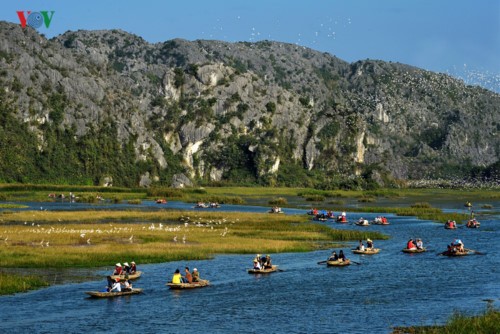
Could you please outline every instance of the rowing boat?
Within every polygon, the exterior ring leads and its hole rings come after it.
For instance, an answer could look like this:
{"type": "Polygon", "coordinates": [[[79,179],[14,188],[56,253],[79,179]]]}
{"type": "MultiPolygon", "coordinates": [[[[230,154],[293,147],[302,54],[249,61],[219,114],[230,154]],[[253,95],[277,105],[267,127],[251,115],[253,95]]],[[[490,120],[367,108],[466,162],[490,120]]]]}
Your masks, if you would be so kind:
{"type": "Polygon", "coordinates": [[[362,226],[370,226],[370,222],[369,224],[368,220],[362,220],[355,222],[355,225],[362,226]]]}
{"type": "Polygon", "coordinates": [[[406,249],[408,248],[404,249],[403,248],[402,252],[407,253],[419,253],[426,252],[426,249],[425,248],[417,249],[418,248],[410,249],[406,249]]]}
{"type": "Polygon", "coordinates": [[[253,274],[266,274],[274,272],[278,271],[277,270],[277,265],[273,265],[272,268],[260,269],[248,269],[248,273],[253,274]]]}
{"type": "Polygon", "coordinates": [[[327,266],[345,266],[350,265],[350,260],[348,259],[344,260],[346,261],[334,260],[329,260],[325,263],[327,263],[327,266]]]}
{"type": "Polygon", "coordinates": [[[136,288],[132,288],[134,289],[128,291],[114,292],[116,291],[110,292],[89,291],[85,292],[85,293],[95,298],[108,298],[127,295],[137,294],[141,293],[144,289],[136,288]]]}
{"type": "Polygon", "coordinates": [[[355,254],[363,254],[370,255],[379,253],[380,249],[377,248],[369,249],[368,248],[363,251],[358,249],[352,249],[352,252],[355,254]]]}
{"type": "Polygon", "coordinates": [[[458,251],[456,252],[445,251],[440,254],[442,255],[452,257],[458,257],[470,255],[476,253],[471,251],[459,252],[458,251]]]}
{"type": "Polygon", "coordinates": [[[167,283],[166,285],[171,289],[179,290],[184,289],[189,289],[205,287],[210,285],[210,282],[207,280],[201,280],[197,282],[187,283],[180,283],[176,284],[172,283],[167,283]]]}
{"type": "MultiPolygon", "coordinates": [[[[142,272],[141,271],[137,271],[133,274],[129,274],[128,277],[129,280],[133,280],[139,278],[142,274],[142,272]]],[[[114,281],[116,278],[120,278],[121,280],[125,280],[126,275],[124,274],[120,275],[112,275],[111,277],[114,281]]]]}

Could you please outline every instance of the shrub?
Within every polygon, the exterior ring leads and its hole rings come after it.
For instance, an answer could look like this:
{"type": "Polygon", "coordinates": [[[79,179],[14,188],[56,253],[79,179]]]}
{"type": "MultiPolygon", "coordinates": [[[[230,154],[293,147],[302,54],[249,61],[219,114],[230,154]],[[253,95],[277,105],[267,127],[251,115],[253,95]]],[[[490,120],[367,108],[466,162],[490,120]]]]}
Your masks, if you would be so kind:
{"type": "Polygon", "coordinates": [[[283,206],[288,204],[288,202],[286,198],[280,197],[276,197],[278,198],[274,198],[268,202],[270,205],[274,205],[283,206]]]}

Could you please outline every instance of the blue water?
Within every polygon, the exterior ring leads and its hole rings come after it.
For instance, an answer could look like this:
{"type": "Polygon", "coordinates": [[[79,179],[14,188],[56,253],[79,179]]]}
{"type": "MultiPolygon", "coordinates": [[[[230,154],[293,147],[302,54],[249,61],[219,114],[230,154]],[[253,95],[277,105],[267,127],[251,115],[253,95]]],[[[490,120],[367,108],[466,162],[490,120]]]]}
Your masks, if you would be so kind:
{"type": "MultiPolygon", "coordinates": [[[[249,275],[245,270],[251,265],[252,255],[222,255],[207,261],[184,261],[138,266],[144,275],[133,285],[144,289],[144,294],[108,299],[91,299],[86,297],[85,291],[102,289],[106,280],[59,285],[37,291],[0,298],[0,332],[13,333],[80,333],[85,330],[94,333],[124,333],[133,328],[144,333],[181,333],[191,331],[213,333],[389,333],[394,326],[443,324],[455,310],[476,313],[485,309],[485,299],[493,299],[496,306],[500,305],[500,248],[498,244],[500,229],[499,216],[480,217],[481,229],[446,230],[437,223],[386,214],[392,225],[362,227],[325,222],[334,228],[380,231],[392,236],[389,240],[375,242],[375,246],[383,250],[374,256],[354,255],[349,250],[355,243],[343,248],[350,259],[359,263],[343,268],[331,268],[316,263],[327,258],[331,250],[302,253],[272,254],[273,260],[284,271],[262,276],[249,275]],[[211,281],[212,287],[187,291],[170,291],[165,285],[175,270],[185,266],[198,267],[202,277],[211,281]],[[466,247],[487,253],[459,258],[436,256],[456,237],[463,240],[466,247]],[[421,237],[429,251],[421,254],[405,254],[401,251],[409,237],[421,237]]],[[[372,219],[377,214],[347,213],[351,221],[362,217],[372,219]]],[[[268,208],[243,207],[239,210],[253,210],[264,213],[268,208]]],[[[113,269],[109,267],[95,273],[104,276],[113,269]]],[[[286,213],[297,213],[291,209],[286,209],[286,213]]],[[[222,206],[229,211],[234,206],[222,206]]]]}

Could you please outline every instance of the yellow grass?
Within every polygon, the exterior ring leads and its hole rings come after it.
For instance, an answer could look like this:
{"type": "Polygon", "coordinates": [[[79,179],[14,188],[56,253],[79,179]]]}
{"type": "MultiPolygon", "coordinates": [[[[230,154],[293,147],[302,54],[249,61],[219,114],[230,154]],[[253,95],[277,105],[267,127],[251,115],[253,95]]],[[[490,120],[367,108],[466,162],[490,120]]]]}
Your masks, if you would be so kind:
{"type": "Polygon", "coordinates": [[[354,240],[368,237],[383,238],[380,234],[352,231],[334,231],[328,227],[311,223],[305,217],[247,213],[209,213],[168,211],[152,212],[130,211],[100,211],[66,212],[33,211],[29,212],[16,212],[3,217],[4,223],[0,227],[0,267],[92,267],[113,264],[117,262],[134,260],[139,263],[165,262],[174,260],[201,259],[209,258],[219,253],[252,253],[263,252],[267,253],[305,251],[333,246],[335,241],[354,240]]]}

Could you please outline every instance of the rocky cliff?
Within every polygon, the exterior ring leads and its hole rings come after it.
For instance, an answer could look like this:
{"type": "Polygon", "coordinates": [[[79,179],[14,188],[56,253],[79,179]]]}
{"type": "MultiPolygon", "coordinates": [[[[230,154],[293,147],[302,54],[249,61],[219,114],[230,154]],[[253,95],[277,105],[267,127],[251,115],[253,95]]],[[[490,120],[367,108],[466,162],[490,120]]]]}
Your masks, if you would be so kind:
{"type": "Polygon", "coordinates": [[[28,182],[42,181],[96,184],[106,182],[118,185],[149,186],[156,183],[182,185],[218,182],[321,186],[325,187],[396,184],[401,180],[431,178],[460,178],[479,175],[499,161],[500,95],[478,87],[467,86],[461,81],[448,76],[397,63],[369,60],[348,63],[331,55],[295,45],[277,42],[236,43],[176,40],[152,44],[137,36],[117,30],[68,32],[49,41],[32,29],[0,22],[1,141],[0,180],[28,182]]]}

